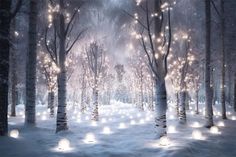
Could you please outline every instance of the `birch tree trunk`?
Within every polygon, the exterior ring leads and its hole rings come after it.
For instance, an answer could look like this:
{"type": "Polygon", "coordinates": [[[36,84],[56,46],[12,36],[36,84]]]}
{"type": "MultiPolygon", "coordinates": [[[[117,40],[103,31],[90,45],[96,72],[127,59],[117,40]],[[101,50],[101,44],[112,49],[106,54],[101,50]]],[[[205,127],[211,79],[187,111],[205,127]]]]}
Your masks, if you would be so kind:
{"type": "Polygon", "coordinates": [[[49,91],[51,92],[48,92],[48,107],[50,110],[50,116],[52,116],[53,118],[54,114],[54,101],[55,95],[53,91],[49,91]]]}
{"type": "Polygon", "coordinates": [[[179,119],[181,124],[185,124],[186,122],[186,98],[187,94],[186,91],[180,91],[179,94],[180,98],[179,113],[179,119]]]}
{"type": "Polygon", "coordinates": [[[25,124],[30,125],[34,125],[36,124],[35,109],[36,87],[35,89],[36,79],[36,67],[37,39],[37,23],[38,7],[37,9],[38,4],[38,0],[30,0],[30,4],[29,21],[29,49],[27,57],[26,74],[26,96],[25,115],[25,124]]]}
{"type": "Polygon", "coordinates": [[[86,88],[85,79],[85,73],[82,77],[84,78],[82,78],[82,82],[81,97],[81,105],[80,109],[81,113],[84,113],[85,109],[86,111],[85,100],[85,96],[86,90],[85,92],[86,88]]]}
{"type": "Polygon", "coordinates": [[[179,116],[179,92],[177,92],[175,93],[176,97],[176,112],[178,118],[179,116]]]}
{"type": "Polygon", "coordinates": [[[195,93],[195,113],[198,114],[199,114],[199,90],[196,90],[195,93]]]}
{"type": "Polygon", "coordinates": [[[160,80],[156,80],[156,94],[155,109],[156,115],[155,120],[155,124],[157,131],[157,136],[160,137],[165,136],[166,134],[166,119],[167,101],[167,96],[166,91],[165,80],[159,81],[160,80]]]}
{"type": "Polygon", "coordinates": [[[205,7],[206,29],[206,35],[205,39],[206,41],[206,45],[205,60],[205,89],[206,103],[205,101],[206,107],[206,113],[205,118],[206,116],[206,122],[205,126],[208,128],[212,126],[213,126],[213,117],[212,100],[213,93],[210,83],[211,85],[211,77],[210,79],[211,71],[211,4],[210,0],[206,0],[205,3],[205,7]]]}
{"type": "Polygon", "coordinates": [[[225,21],[224,4],[224,0],[221,0],[221,34],[222,50],[222,64],[221,69],[222,67],[221,76],[221,98],[222,114],[222,119],[227,119],[226,114],[225,97],[225,21]]]}
{"type": "Polygon", "coordinates": [[[234,80],[234,110],[236,113],[236,75],[235,73],[234,80]]]}
{"type": "Polygon", "coordinates": [[[16,111],[17,97],[18,99],[17,92],[17,82],[16,67],[16,56],[15,51],[11,51],[10,53],[11,53],[10,59],[11,63],[10,62],[11,66],[11,102],[12,100],[11,105],[11,116],[14,117],[16,116],[16,111]]]}
{"type": "Polygon", "coordinates": [[[0,136],[4,136],[7,135],[8,129],[8,120],[7,116],[8,110],[8,84],[9,64],[9,58],[10,46],[9,42],[10,26],[10,22],[11,0],[0,0],[0,26],[0,74],[0,122],[0,136]]]}
{"type": "Polygon", "coordinates": [[[95,121],[98,121],[99,120],[98,105],[98,91],[97,86],[96,84],[94,89],[93,87],[93,105],[92,118],[91,119],[95,121]]]}
{"type": "Polygon", "coordinates": [[[59,16],[59,33],[60,31],[59,40],[60,45],[59,48],[59,61],[60,73],[59,73],[57,78],[58,86],[58,105],[57,116],[57,120],[56,125],[57,123],[56,132],[59,132],[64,130],[68,130],[67,120],[66,107],[67,106],[66,101],[66,92],[67,94],[66,87],[66,69],[65,65],[66,57],[66,51],[65,44],[66,40],[65,27],[65,18],[63,14],[64,8],[64,1],[62,0],[60,0],[60,11],[61,9],[59,16]]]}

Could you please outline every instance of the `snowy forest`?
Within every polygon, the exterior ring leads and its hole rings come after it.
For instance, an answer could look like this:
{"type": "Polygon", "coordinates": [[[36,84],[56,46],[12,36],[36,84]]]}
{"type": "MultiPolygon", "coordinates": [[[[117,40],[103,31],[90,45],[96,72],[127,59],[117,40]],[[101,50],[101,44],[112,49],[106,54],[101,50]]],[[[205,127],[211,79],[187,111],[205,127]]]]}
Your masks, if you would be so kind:
{"type": "Polygon", "coordinates": [[[236,0],[0,0],[0,157],[7,157],[101,157],[229,157],[236,157],[236,0]]]}

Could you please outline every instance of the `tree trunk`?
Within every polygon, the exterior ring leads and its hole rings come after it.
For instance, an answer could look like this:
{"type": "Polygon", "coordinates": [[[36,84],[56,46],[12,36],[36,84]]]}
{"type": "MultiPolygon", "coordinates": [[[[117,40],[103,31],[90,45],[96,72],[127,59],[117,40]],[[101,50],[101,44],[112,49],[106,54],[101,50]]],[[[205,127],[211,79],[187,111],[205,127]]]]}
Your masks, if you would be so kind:
{"type": "Polygon", "coordinates": [[[11,102],[12,100],[11,105],[11,116],[14,117],[16,116],[16,108],[18,96],[17,91],[17,82],[16,67],[16,60],[15,51],[12,51],[11,54],[11,102]]]}
{"type": "Polygon", "coordinates": [[[221,97],[222,113],[222,119],[227,119],[226,114],[225,97],[225,38],[224,40],[225,36],[225,21],[224,6],[224,2],[225,1],[221,0],[221,34],[222,50],[222,65],[221,69],[222,67],[221,76],[221,97]]]}
{"type": "Polygon", "coordinates": [[[95,121],[98,121],[99,120],[98,105],[98,92],[97,85],[95,85],[95,87],[93,89],[93,106],[92,115],[91,119],[95,121]]]}
{"type": "Polygon", "coordinates": [[[48,92],[48,107],[50,110],[50,116],[52,116],[53,118],[54,114],[54,101],[55,95],[53,91],[49,91],[51,92],[48,92]]]}
{"type": "Polygon", "coordinates": [[[205,47],[206,45],[205,60],[205,85],[206,107],[206,113],[205,118],[206,116],[206,122],[205,126],[209,128],[209,127],[213,126],[213,117],[212,100],[213,93],[210,83],[211,85],[211,80],[210,76],[211,72],[211,4],[210,0],[206,0],[205,3],[206,27],[206,39],[205,37],[206,43],[205,47]]]}
{"type": "Polygon", "coordinates": [[[179,92],[176,92],[175,96],[176,94],[176,112],[178,118],[179,116],[179,92]]]}
{"type": "Polygon", "coordinates": [[[196,90],[195,97],[195,113],[198,114],[199,114],[199,90],[196,90]]]}
{"type": "Polygon", "coordinates": [[[179,94],[180,99],[179,114],[179,119],[181,124],[185,124],[186,122],[186,101],[187,93],[184,91],[180,91],[179,94]]]}
{"type": "Polygon", "coordinates": [[[82,83],[81,96],[81,105],[80,109],[81,113],[84,113],[85,109],[86,111],[85,100],[85,91],[86,93],[85,89],[86,91],[85,79],[83,74],[82,83]]]}
{"type": "Polygon", "coordinates": [[[236,113],[236,75],[235,73],[234,84],[234,110],[236,113]]]}
{"type": "Polygon", "coordinates": [[[25,124],[30,125],[35,125],[36,121],[35,112],[35,106],[36,90],[35,86],[36,82],[36,67],[37,39],[37,19],[38,11],[37,5],[38,1],[36,0],[30,0],[30,4],[29,23],[29,49],[27,57],[26,74],[26,96],[25,115],[25,124]]]}
{"type": "Polygon", "coordinates": [[[167,95],[166,91],[165,80],[162,81],[156,80],[156,94],[155,111],[156,111],[155,124],[157,130],[157,134],[158,138],[166,135],[166,119],[167,101],[167,95]]]}
{"type": "MultiPolygon", "coordinates": [[[[65,44],[66,40],[65,27],[65,18],[63,14],[63,11],[61,11],[59,14],[59,45],[60,43],[59,50],[59,61],[60,73],[59,73],[57,78],[58,84],[58,105],[57,116],[57,120],[56,125],[57,123],[56,129],[56,133],[61,131],[68,130],[67,120],[66,105],[67,107],[66,100],[66,93],[67,95],[66,86],[66,69],[65,65],[66,57],[66,51],[65,44]]],[[[63,10],[64,10],[64,0],[60,0],[60,10],[63,10]]]]}
{"type": "Polygon", "coordinates": [[[7,135],[8,129],[8,116],[7,118],[8,110],[8,84],[9,66],[9,58],[10,46],[9,41],[10,27],[10,23],[11,19],[10,18],[11,4],[11,0],[0,0],[0,26],[0,74],[0,122],[0,136],[2,136],[7,135]]]}
{"type": "MultiPolygon", "coordinates": [[[[17,97],[18,99],[17,94],[17,83],[16,66],[17,66],[16,59],[16,49],[14,46],[10,52],[10,74],[11,84],[10,82],[11,88],[11,116],[14,117],[16,116],[16,111],[17,97]]],[[[12,35],[12,39],[15,41],[17,41],[13,39],[15,39],[15,35],[12,35]]],[[[13,28],[15,29],[15,18],[14,21],[13,28]]],[[[14,34],[14,31],[16,31],[12,29],[12,34],[14,34]]]]}

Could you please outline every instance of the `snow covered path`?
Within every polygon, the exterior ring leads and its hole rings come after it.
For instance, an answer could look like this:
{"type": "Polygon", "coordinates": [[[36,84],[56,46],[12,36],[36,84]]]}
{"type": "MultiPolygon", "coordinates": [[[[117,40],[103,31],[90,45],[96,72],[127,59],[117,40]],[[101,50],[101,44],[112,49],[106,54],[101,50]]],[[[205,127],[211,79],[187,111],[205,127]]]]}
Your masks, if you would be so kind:
{"type": "MultiPolygon", "coordinates": [[[[153,113],[149,112],[140,112],[132,106],[128,104],[119,104],[117,103],[111,106],[103,106],[100,111],[101,117],[98,123],[89,121],[89,113],[82,115],[77,113],[73,107],[68,109],[69,124],[70,130],[66,132],[55,134],[55,118],[48,118],[48,112],[45,112],[46,108],[43,106],[37,106],[37,117],[38,123],[36,128],[28,128],[24,126],[23,105],[17,108],[19,115],[15,118],[9,118],[10,130],[14,129],[18,129],[20,133],[19,138],[1,137],[0,142],[0,157],[61,157],[65,156],[70,157],[158,157],[216,157],[236,157],[236,121],[230,120],[223,121],[225,126],[219,127],[221,134],[213,134],[207,129],[201,126],[204,120],[202,115],[193,115],[188,110],[188,126],[183,126],[179,124],[174,116],[174,110],[172,107],[168,112],[168,119],[170,146],[160,146],[155,139],[155,132],[153,120],[153,113]],[[64,138],[70,140],[70,148],[67,150],[58,149],[58,141],[64,138]],[[202,132],[203,138],[200,140],[196,140],[191,137],[193,130],[198,130],[202,132]],[[87,135],[95,135],[95,140],[93,137],[87,135]],[[86,140],[86,135],[91,138],[86,140]],[[176,130],[173,129],[175,126],[176,130]]],[[[228,112],[228,117],[232,119],[236,114],[232,112],[228,112]]],[[[214,120],[216,124],[221,120],[217,115],[214,120]]],[[[219,111],[215,110],[216,114],[219,111]]]]}

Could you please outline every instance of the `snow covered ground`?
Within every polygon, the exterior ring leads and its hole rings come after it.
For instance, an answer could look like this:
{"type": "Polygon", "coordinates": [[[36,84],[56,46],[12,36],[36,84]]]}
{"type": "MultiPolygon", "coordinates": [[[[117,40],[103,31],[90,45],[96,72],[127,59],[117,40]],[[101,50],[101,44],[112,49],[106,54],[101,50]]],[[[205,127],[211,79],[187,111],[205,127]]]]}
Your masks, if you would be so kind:
{"type": "Polygon", "coordinates": [[[9,117],[9,131],[15,129],[19,130],[19,138],[5,137],[0,137],[0,157],[61,157],[65,156],[70,157],[201,157],[236,157],[236,121],[231,119],[236,119],[236,115],[230,107],[227,113],[229,120],[221,121],[219,116],[218,110],[214,109],[215,114],[214,121],[218,126],[220,133],[213,134],[207,129],[203,127],[204,121],[202,113],[199,115],[194,115],[191,106],[187,114],[188,122],[186,126],[179,124],[175,116],[175,112],[173,107],[169,107],[168,114],[169,146],[161,146],[158,140],[155,140],[154,117],[154,113],[148,111],[144,112],[139,111],[131,105],[115,102],[110,106],[101,106],[100,111],[100,120],[98,123],[90,121],[89,112],[84,114],[79,114],[75,108],[71,107],[68,108],[69,131],[57,134],[55,134],[55,118],[50,118],[46,106],[37,105],[37,128],[24,127],[24,109],[23,105],[18,105],[17,110],[17,118],[9,117]],[[58,142],[63,139],[68,139],[61,143],[62,147],[58,146],[58,142]],[[194,139],[191,134],[194,132],[195,137],[200,139],[194,139]],[[68,141],[70,142],[70,146],[66,148],[68,141]],[[202,137],[199,137],[199,130],[202,134],[202,137]]]}

